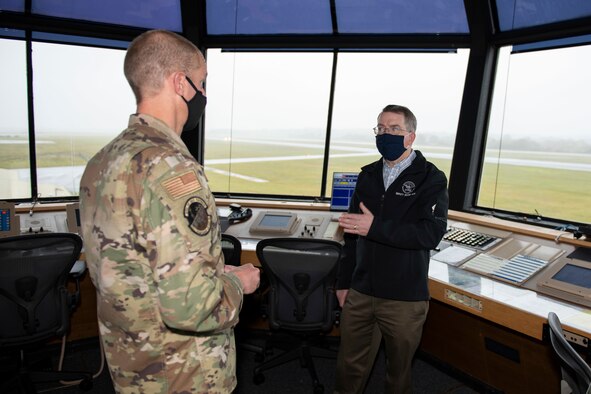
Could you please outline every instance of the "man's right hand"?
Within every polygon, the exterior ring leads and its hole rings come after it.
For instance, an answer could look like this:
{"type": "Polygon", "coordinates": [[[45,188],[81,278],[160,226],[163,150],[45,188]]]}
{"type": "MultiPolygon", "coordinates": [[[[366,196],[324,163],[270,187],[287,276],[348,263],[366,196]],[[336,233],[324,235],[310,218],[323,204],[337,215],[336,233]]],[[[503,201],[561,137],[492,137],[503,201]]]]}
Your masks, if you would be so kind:
{"type": "Polygon", "coordinates": [[[227,272],[231,272],[237,276],[241,282],[244,294],[250,294],[254,292],[258,287],[260,283],[260,270],[254,266],[250,263],[237,267],[226,265],[224,270],[227,272]]]}

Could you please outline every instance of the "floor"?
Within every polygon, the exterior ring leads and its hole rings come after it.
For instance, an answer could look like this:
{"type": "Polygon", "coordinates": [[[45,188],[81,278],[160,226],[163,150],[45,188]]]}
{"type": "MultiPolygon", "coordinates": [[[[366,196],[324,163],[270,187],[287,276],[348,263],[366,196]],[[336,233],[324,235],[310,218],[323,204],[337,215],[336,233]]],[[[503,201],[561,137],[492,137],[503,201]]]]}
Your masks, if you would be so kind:
{"type": "MultiPolygon", "coordinates": [[[[271,394],[308,393],[313,392],[311,379],[306,369],[301,367],[299,361],[293,361],[264,372],[265,379],[263,383],[258,385],[253,382],[253,370],[257,363],[255,353],[238,349],[238,386],[234,392],[236,394],[267,393],[271,394]]],[[[446,393],[452,394],[490,393],[493,392],[444,365],[440,365],[425,355],[419,353],[414,361],[413,370],[413,393],[435,394],[446,393]]],[[[64,369],[73,369],[89,371],[96,373],[100,370],[100,351],[97,338],[73,343],[68,345],[64,362],[64,369]]],[[[39,392],[49,392],[73,394],[82,393],[115,394],[106,365],[94,380],[92,389],[85,391],[76,386],[58,386],[46,383],[38,385],[39,392]]],[[[335,367],[335,359],[317,358],[314,363],[325,393],[331,393],[334,387],[335,367]]],[[[365,394],[383,393],[385,358],[381,351],[377,358],[365,394]]],[[[3,384],[7,378],[15,376],[14,372],[10,373],[10,368],[15,364],[9,364],[5,354],[0,359],[0,375],[3,384]]],[[[58,346],[49,346],[32,354],[31,359],[38,359],[47,354],[53,354],[53,364],[57,362],[55,355],[60,353],[58,346]]],[[[259,345],[264,342],[256,335],[244,340],[259,345]]],[[[16,390],[0,390],[3,394],[18,393],[16,390]]]]}

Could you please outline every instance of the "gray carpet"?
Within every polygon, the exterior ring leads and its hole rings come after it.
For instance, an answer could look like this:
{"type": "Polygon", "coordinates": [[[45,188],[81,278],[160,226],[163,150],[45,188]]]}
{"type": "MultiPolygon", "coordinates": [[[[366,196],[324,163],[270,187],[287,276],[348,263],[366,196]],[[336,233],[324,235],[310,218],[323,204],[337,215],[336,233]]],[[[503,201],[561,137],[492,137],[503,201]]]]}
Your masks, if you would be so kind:
{"type": "MultiPolygon", "coordinates": [[[[253,383],[253,370],[256,365],[255,354],[249,351],[239,350],[238,355],[238,386],[234,394],[270,393],[269,394],[309,393],[313,392],[311,379],[306,369],[301,367],[299,361],[293,361],[264,372],[265,380],[262,384],[257,385],[253,383]]],[[[415,360],[413,368],[413,392],[419,394],[438,394],[443,393],[466,394],[487,392],[465,377],[457,374],[452,370],[447,370],[446,366],[434,366],[433,360],[429,360],[423,355],[419,354],[415,360]]],[[[64,364],[64,369],[75,369],[95,372],[99,369],[100,363],[98,342],[96,339],[69,344],[64,364]]],[[[106,367],[93,383],[93,388],[89,391],[84,391],[76,386],[54,388],[55,385],[39,385],[43,392],[65,393],[69,394],[82,393],[115,394],[106,367]]],[[[331,393],[334,387],[335,369],[336,360],[325,358],[315,358],[315,364],[319,379],[324,388],[324,393],[331,393]]],[[[384,393],[384,375],[385,359],[382,351],[377,358],[365,394],[384,393]]],[[[44,353],[50,352],[55,355],[60,350],[55,347],[47,347],[37,354],[37,358],[44,353]]],[[[2,380],[14,375],[6,374],[8,366],[2,364],[2,380]]],[[[260,345],[262,341],[256,338],[249,338],[248,342],[260,345]]]]}
{"type": "MultiPolygon", "coordinates": [[[[313,393],[312,380],[306,368],[301,367],[299,360],[294,360],[264,372],[265,380],[260,386],[253,383],[253,370],[257,364],[255,354],[242,351],[238,355],[239,359],[238,370],[238,386],[234,394],[249,394],[253,393],[268,394],[286,393],[285,394],[313,393]]],[[[413,362],[413,392],[417,394],[439,394],[443,393],[466,394],[479,393],[477,389],[469,387],[468,385],[435,367],[419,355],[413,362]]],[[[327,358],[315,358],[314,363],[320,382],[324,387],[325,393],[332,393],[334,386],[336,360],[327,358]]],[[[381,350],[376,359],[368,384],[364,393],[369,394],[384,393],[385,371],[385,354],[381,350]]],[[[273,355],[282,352],[276,350],[273,355]]]]}

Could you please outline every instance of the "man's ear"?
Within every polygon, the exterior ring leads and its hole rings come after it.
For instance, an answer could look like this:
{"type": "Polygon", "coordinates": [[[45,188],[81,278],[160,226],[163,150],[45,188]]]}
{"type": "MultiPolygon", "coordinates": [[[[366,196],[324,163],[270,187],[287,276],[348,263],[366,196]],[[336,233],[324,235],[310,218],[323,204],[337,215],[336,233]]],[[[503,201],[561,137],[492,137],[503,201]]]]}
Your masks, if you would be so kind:
{"type": "Polygon", "coordinates": [[[185,76],[182,72],[176,72],[172,74],[170,78],[173,86],[174,91],[178,94],[184,97],[185,76]]]}
{"type": "Polygon", "coordinates": [[[414,142],[416,135],[416,133],[414,132],[408,135],[409,141],[408,146],[405,148],[410,148],[414,142]]]}

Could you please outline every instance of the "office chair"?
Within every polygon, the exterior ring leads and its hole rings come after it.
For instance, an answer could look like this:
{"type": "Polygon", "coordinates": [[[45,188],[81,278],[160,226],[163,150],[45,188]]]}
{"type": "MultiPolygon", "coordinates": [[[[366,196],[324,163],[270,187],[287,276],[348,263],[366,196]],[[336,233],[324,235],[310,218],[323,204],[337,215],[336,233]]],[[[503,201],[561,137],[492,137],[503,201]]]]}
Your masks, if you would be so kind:
{"type": "MultiPolygon", "coordinates": [[[[259,346],[246,342],[246,338],[244,326],[244,320],[249,320],[246,318],[255,315],[254,309],[256,308],[256,300],[252,300],[252,295],[245,296],[241,312],[240,322],[238,324],[235,328],[236,346],[240,349],[255,353],[258,360],[262,358],[263,349],[259,346]]],[[[224,255],[225,264],[236,266],[241,266],[241,244],[239,239],[229,234],[222,234],[222,251],[224,255]]]]}
{"type": "Polygon", "coordinates": [[[551,344],[555,353],[558,357],[560,362],[563,380],[567,382],[571,389],[573,394],[586,394],[591,393],[591,368],[575,350],[565,338],[559,318],[554,312],[548,313],[549,333],[551,344]]]}
{"type": "Polygon", "coordinates": [[[315,393],[322,393],[325,389],[318,379],[312,356],[332,358],[336,357],[336,352],[325,347],[325,334],[331,331],[339,316],[335,293],[335,287],[337,268],[342,249],[341,244],[332,240],[295,238],[273,238],[260,241],[257,245],[256,254],[269,283],[267,312],[271,335],[267,343],[272,343],[275,337],[285,333],[296,339],[289,342],[290,349],[266,361],[254,368],[254,383],[259,384],[264,381],[263,371],[299,358],[302,366],[307,368],[312,379],[315,393]]]}
{"type": "Polygon", "coordinates": [[[222,241],[221,239],[222,247],[222,251],[224,255],[225,264],[236,266],[240,266],[241,252],[241,244],[238,238],[228,234],[222,234],[222,241]]]}
{"type": "Polygon", "coordinates": [[[28,393],[36,393],[34,382],[47,382],[65,380],[79,380],[81,389],[90,389],[92,385],[91,374],[84,372],[79,372],[44,370],[36,371],[30,370],[26,356],[26,350],[37,348],[46,341],[65,335],[69,328],[70,313],[74,308],[78,300],[78,285],[76,292],[68,292],[67,283],[70,272],[80,254],[82,241],[78,235],[69,233],[39,233],[0,239],[0,315],[2,319],[0,326],[0,348],[4,354],[8,349],[19,353],[18,373],[0,387],[0,392],[6,392],[10,389],[22,390],[28,393]]]}

